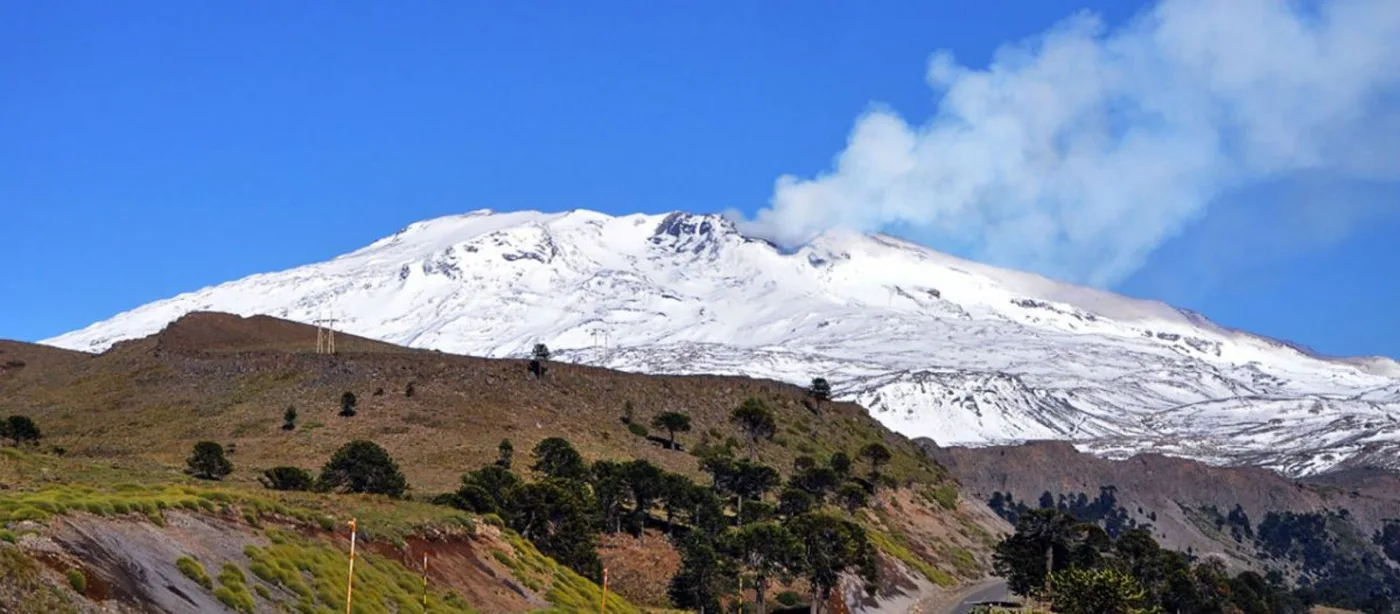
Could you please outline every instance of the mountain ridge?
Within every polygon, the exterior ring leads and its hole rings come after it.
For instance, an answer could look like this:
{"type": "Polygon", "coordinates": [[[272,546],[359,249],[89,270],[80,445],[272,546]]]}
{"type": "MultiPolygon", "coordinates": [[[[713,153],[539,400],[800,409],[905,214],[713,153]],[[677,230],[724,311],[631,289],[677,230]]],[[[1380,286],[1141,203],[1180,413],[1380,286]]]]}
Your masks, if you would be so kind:
{"type": "Polygon", "coordinates": [[[886,424],[909,436],[929,436],[943,444],[992,444],[1034,439],[1064,439],[1104,456],[1155,450],[1221,464],[1257,464],[1297,476],[1348,464],[1385,463],[1400,446],[1400,365],[1384,357],[1327,358],[1290,343],[1223,327],[1189,310],[963,260],[894,237],[830,231],[790,250],[746,234],[724,215],[676,213],[616,216],[578,209],[560,213],[475,211],[413,223],[360,249],[318,264],[251,276],[149,304],[42,343],[90,352],[152,331],[191,310],[270,315],[305,322],[335,314],[341,330],[402,345],[492,357],[523,357],[536,342],[545,342],[564,360],[643,372],[747,375],[801,384],[817,376],[830,378],[839,398],[860,403],[886,424]]]}

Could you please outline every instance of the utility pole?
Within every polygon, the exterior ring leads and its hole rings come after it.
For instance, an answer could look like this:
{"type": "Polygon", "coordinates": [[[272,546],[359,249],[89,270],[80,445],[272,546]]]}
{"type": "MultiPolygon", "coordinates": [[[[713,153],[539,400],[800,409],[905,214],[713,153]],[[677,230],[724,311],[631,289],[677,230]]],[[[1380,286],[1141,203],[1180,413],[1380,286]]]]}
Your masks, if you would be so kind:
{"type": "Polygon", "coordinates": [[[321,318],[314,321],[317,326],[317,348],[316,350],[318,354],[335,354],[334,325],[338,320],[332,317],[330,318],[321,318]]]}

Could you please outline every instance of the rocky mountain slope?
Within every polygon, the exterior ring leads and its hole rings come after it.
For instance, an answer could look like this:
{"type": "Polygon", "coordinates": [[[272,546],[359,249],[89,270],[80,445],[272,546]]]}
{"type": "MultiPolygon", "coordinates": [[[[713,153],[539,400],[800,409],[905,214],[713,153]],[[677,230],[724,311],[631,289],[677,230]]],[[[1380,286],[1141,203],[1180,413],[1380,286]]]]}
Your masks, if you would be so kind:
{"type": "Polygon", "coordinates": [[[958,479],[966,494],[987,503],[1010,521],[1027,508],[1054,506],[1114,533],[1144,527],[1165,547],[1220,559],[1231,569],[1284,573],[1304,586],[1311,585],[1325,602],[1363,604],[1373,592],[1387,593],[1400,584],[1395,566],[1400,563],[1400,476],[1379,470],[1338,470],[1296,481],[1257,467],[1218,467],[1187,459],[1147,453],[1116,461],[1080,452],[1065,442],[1036,442],[1018,445],[974,448],[938,446],[928,439],[920,444],[958,479]]]}
{"type": "Polygon", "coordinates": [[[187,312],[203,310],[264,314],[305,322],[334,315],[341,330],[397,344],[484,356],[523,356],[535,342],[545,342],[564,360],[650,373],[743,375],[803,383],[818,375],[832,380],[839,398],[860,403],[892,429],[948,444],[985,444],[1037,439],[1071,440],[1080,448],[1115,457],[1151,450],[1218,463],[1259,465],[1296,476],[1352,465],[1396,465],[1400,447],[1400,366],[1388,359],[1328,359],[1289,344],[1221,327],[1192,312],[965,261],[886,236],[828,233],[793,251],[744,235],[722,217],[687,214],[612,216],[587,211],[494,213],[485,210],[413,224],[362,249],[323,263],[258,275],[152,303],[43,343],[92,352],[153,333],[187,312]]]}

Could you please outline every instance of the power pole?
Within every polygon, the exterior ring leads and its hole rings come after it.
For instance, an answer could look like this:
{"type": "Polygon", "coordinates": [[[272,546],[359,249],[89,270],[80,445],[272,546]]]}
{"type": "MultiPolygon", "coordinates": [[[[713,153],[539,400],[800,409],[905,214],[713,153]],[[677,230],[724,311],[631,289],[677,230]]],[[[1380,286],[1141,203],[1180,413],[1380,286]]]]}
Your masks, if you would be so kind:
{"type": "Polygon", "coordinates": [[[335,354],[334,325],[338,320],[335,318],[320,318],[315,321],[317,328],[317,354],[335,354]]]}

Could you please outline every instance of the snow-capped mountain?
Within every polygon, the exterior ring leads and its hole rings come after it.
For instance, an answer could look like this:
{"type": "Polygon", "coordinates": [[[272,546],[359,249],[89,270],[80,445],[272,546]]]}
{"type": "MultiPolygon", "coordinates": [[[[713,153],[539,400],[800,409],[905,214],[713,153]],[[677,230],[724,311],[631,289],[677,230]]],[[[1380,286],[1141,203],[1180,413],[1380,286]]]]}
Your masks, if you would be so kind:
{"type": "Polygon", "coordinates": [[[1086,450],[1116,456],[1149,449],[1219,463],[1258,463],[1294,476],[1360,462],[1400,465],[1400,366],[1388,359],[1324,359],[1288,344],[1216,326],[1196,313],[970,262],[883,235],[825,233],[798,250],[785,250],[744,235],[721,216],[684,214],[611,216],[589,211],[496,213],[485,210],[417,223],[362,249],[322,263],[247,278],[158,301],[44,343],[98,352],[118,341],[147,336],[187,312],[203,310],[269,315],[307,322],[334,315],[338,329],[405,345],[485,356],[520,356],[542,340],[562,359],[644,372],[738,374],[804,383],[819,375],[831,380],[839,397],[861,402],[887,425],[911,437],[927,436],[941,444],[980,444],[1029,439],[1070,439],[1086,450]]]}

